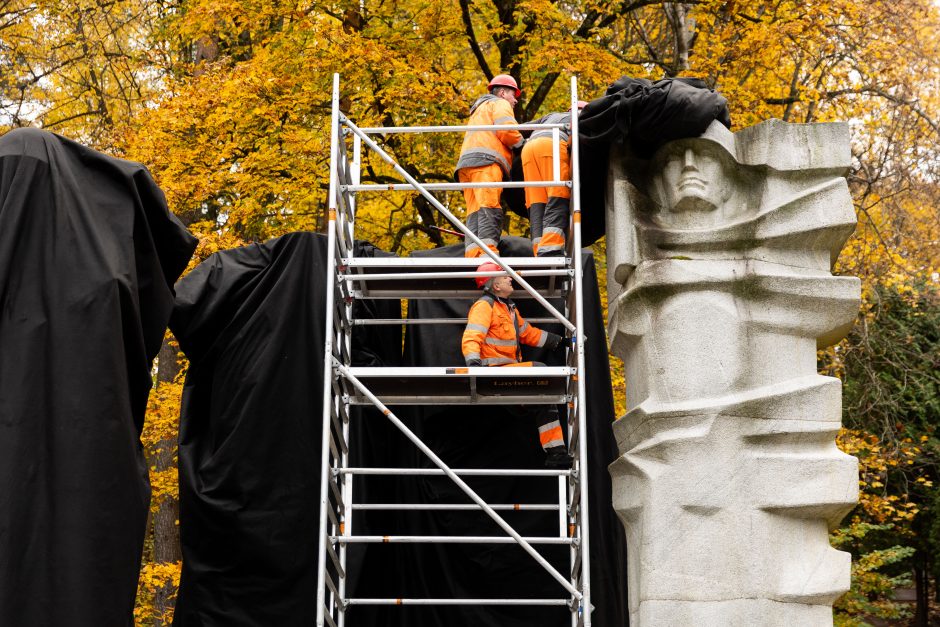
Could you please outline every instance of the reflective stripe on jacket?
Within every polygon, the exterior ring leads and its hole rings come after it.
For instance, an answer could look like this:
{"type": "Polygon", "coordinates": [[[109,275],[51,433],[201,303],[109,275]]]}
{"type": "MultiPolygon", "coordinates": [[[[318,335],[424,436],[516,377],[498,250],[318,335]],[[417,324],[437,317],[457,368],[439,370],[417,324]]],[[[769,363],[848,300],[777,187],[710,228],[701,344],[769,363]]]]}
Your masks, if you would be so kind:
{"type": "MultiPolygon", "coordinates": [[[[522,145],[524,139],[516,129],[508,129],[504,131],[470,131],[465,133],[460,156],[455,170],[466,168],[483,166],[495,163],[499,165],[507,177],[510,173],[512,158],[511,150],[522,145]]],[[[512,109],[507,100],[488,94],[478,99],[471,108],[469,125],[489,125],[516,124],[512,109]]]]}
{"type": "Polygon", "coordinates": [[[469,312],[467,325],[462,337],[462,350],[465,360],[481,359],[485,366],[497,366],[515,363],[522,361],[520,343],[538,347],[545,346],[549,333],[529,325],[519,313],[511,300],[498,298],[487,293],[474,303],[469,312]]]}
{"type": "MultiPolygon", "coordinates": [[[[565,128],[559,129],[560,139],[561,142],[568,142],[570,137],[571,112],[552,112],[534,121],[535,124],[564,124],[565,128]]],[[[542,137],[552,138],[553,129],[547,129],[533,131],[530,136],[531,139],[542,137]]]]}

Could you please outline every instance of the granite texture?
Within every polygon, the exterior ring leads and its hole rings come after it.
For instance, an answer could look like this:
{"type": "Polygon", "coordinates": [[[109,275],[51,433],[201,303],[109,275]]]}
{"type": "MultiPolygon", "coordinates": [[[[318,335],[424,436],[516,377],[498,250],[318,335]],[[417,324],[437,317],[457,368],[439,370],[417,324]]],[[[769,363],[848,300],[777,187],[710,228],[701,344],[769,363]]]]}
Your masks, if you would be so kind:
{"type": "Polygon", "coordinates": [[[858,501],[857,461],[835,448],[841,421],[841,382],[816,373],[816,350],[839,341],[853,324],[859,306],[860,286],[857,278],[832,276],[830,269],[856,222],[845,174],[850,164],[849,133],[846,124],[796,125],[773,120],[733,133],[716,122],[701,137],[668,143],[649,161],[634,159],[624,148],[613,149],[607,192],[609,323],[611,350],[625,361],[628,412],[613,425],[621,456],[611,465],[614,506],[627,528],[631,624],[635,627],[687,625],[832,625],[831,603],[850,585],[850,555],[829,547],[827,534],[858,501]]]}

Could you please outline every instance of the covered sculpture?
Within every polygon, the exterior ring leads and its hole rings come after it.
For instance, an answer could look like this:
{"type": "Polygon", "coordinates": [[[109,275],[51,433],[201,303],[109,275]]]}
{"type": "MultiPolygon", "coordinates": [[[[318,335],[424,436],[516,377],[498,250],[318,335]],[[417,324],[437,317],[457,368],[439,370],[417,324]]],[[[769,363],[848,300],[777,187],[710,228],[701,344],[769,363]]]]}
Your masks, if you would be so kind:
{"type": "Polygon", "coordinates": [[[174,300],[173,284],[189,262],[197,241],[168,209],[164,195],[144,166],[103,154],[41,129],[21,128],[0,136],[0,626],[131,626],[150,499],[148,468],[140,438],[152,382],[152,362],[161,345],[174,300]]]}
{"type": "Polygon", "coordinates": [[[850,555],[829,547],[827,534],[857,502],[857,461],[835,448],[841,421],[841,381],[816,374],[816,350],[842,339],[856,317],[860,288],[857,278],[832,276],[830,269],[856,221],[844,174],[850,163],[848,126],[841,124],[794,125],[772,120],[733,134],[716,121],[700,137],[666,143],[649,161],[634,157],[625,147],[611,153],[607,209],[608,236],[609,334],[612,350],[625,360],[628,413],[613,425],[621,456],[612,466],[614,505],[627,528],[631,625],[830,625],[832,603],[850,585],[850,555]]]}

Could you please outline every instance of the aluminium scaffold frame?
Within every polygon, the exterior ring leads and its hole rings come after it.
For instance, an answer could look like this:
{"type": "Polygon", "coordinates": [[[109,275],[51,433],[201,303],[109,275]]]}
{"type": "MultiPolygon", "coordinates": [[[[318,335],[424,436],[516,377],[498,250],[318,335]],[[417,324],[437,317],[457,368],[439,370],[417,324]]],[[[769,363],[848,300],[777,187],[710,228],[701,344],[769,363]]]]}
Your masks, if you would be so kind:
{"type": "Polygon", "coordinates": [[[322,429],[317,610],[316,626],[347,627],[346,609],[355,605],[470,605],[565,606],[570,610],[572,627],[591,626],[588,492],[582,275],[578,149],[577,80],[571,77],[570,180],[560,180],[560,125],[442,126],[359,128],[339,110],[339,74],[334,75],[332,94],[325,337],[322,429]],[[369,324],[466,324],[466,319],[399,320],[395,319],[355,320],[352,305],[356,298],[432,298],[477,297],[479,291],[467,289],[472,277],[510,275],[528,297],[535,299],[549,315],[529,319],[533,322],[559,322],[574,338],[565,367],[356,368],[351,365],[351,337],[353,326],[369,324]],[[518,544],[566,590],[567,598],[530,599],[383,599],[349,598],[346,589],[348,544],[376,542],[518,544]],[[574,457],[571,470],[539,469],[451,469],[387,407],[431,403],[568,404],[568,451],[574,457]],[[553,182],[419,183],[369,136],[396,133],[461,133],[505,129],[553,131],[553,182]],[[565,258],[501,258],[495,254],[430,192],[480,187],[544,187],[561,185],[571,187],[571,215],[568,246],[565,258]],[[475,269],[482,259],[443,259],[357,258],[353,255],[356,194],[379,191],[416,191],[503,270],[478,274],[475,269]],[[431,469],[365,468],[349,467],[350,405],[367,404],[377,408],[438,467],[431,469]],[[367,510],[484,511],[507,535],[503,536],[366,536],[353,534],[354,512],[367,510]],[[356,504],[353,500],[353,477],[360,475],[404,475],[447,475],[474,504],[356,504]],[[545,504],[488,504],[460,477],[479,476],[550,477],[558,482],[558,503],[545,504]],[[541,511],[558,513],[559,535],[546,537],[523,537],[499,515],[498,511],[541,511]],[[405,183],[361,184],[360,170],[363,143],[392,167],[405,183]],[[384,377],[421,379],[425,391],[435,381],[447,381],[447,394],[397,394],[381,386],[384,377]],[[507,395],[484,388],[500,381],[537,380],[550,383],[543,391],[507,395]],[[533,545],[569,545],[570,573],[562,574],[535,549],[533,545]],[[551,297],[566,293],[565,316],[542,295],[551,297]],[[346,138],[351,136],[353,145],[351,160],[346,138]]]}

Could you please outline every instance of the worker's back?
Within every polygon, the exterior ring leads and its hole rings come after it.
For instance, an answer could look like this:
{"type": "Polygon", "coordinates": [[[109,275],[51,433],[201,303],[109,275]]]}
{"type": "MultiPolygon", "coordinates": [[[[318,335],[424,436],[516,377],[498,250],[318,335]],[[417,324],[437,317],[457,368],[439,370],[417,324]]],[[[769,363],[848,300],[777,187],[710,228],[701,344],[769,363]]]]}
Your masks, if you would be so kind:
{"type": "MultiPolygon", "coordinates": [[[[497,163],[507,177],[510,173],[512,158],[511,147],[522,143],[522,135],[512,128],[505,131],[468,131],[465,135],[456,169],[484,166],[497,163]]],[[[510,104],[505,100],[491,94],[486,94],[478,99],[471,107],[469,125],[498,125],[502,124],[515,125],[516,121],[510,104]]]]}

